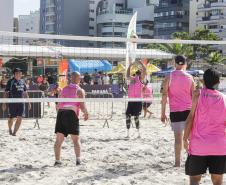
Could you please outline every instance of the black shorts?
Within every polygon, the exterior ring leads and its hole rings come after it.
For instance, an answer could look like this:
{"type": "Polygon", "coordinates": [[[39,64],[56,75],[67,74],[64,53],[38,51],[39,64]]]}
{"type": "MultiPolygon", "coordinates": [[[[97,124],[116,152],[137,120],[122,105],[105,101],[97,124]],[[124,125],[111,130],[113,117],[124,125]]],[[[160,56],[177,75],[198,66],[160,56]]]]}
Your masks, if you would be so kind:
{"type": "Polygon", "coordinates": [[[8,114],[9,118],[23,117],[24,115],[24,107],[25,107],[23,103],[9,103],[8,106],[8,114]]]}
{"type": "Polygon", "coordinates": [[[220,175],[226,173],[226,156],[201,156],[189,155],[187,158],[185,166],[185,171],[186,175],[193,176],[204,174],[206,173],[207,169],[209,169],[209,173],[212,174],[218,174],[220,175]]]}
{"type": "Polygon", "coordinates": [[[126,111],[126,115],[135,116],[139,116],[141,114],[142,108],[142,102],[128,102],[127,110],[126,111]]]}
{"type": "Polygon", "coordinates": [[[190,112],[190,110],[185,110],[187,111],[175,112],[170,112],[170,121],[173,122],[179,122],[186,121],[187,118],[190,112]]]}
{"type": "Polygon", "coordinates": [[[149,103],[147,102],[143,102],[143,108],[149,108],[151,104],[149,101],[149,103]]]}
{"type": "Polygon", "coordinates": [[[55,133],[62,133],[66,138],[69,135],[79,135],[79,120],[76,114],[73,110],[62,110],[60,109],[57,114],[57,117],[55,129],[55,133]]]}

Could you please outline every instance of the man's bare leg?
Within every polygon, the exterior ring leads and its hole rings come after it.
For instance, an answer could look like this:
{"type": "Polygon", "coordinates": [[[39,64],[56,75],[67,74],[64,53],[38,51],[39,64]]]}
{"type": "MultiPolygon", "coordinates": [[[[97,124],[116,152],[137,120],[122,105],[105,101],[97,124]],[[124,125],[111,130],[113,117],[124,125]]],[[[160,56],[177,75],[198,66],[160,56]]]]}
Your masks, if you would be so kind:
{"type": "Polygon", "coordinates": [[[14,118],[9,118],[8,121],[9,134],[12,135],[13,133],[12,134],[12,129],[14,118]]]}
{"type": "Polygon", "coordinates": [[[190,176],[190,185],[199,185],[201,179],[201,175],[196,175],[198,176],[190,176]]]}
{"type": "Polygon", "coordinates": [[[61,147],[64,140],[64,135],[61,133],[57,133],[56,138],[55,144],[54,145],[55,159],[55,160],[59,162],[60,161],[61,147]]]}
{"type": "Polygon", "coordinates": [[[14,130],[12,135],[15,136],[16,136],[16,134],[20,127],[22,121],[22,117],[17,117],[16,120],[15,127],[14,125],[14,130]]]}
{"type": "Polygon", "coordinates": [[[213,174],[211,174],[211,178],[213,185],[222,185],[223,183],[223,175],[213,174]]]}
{"type": "Polygon", "coordinates": [[[175,140],[175,167],[180,167],[181,158],[182,142],[182,137],[183,133],[181,132],[174,132],[175,140]]]}
{"type": "Polygon", "coordinates": [[[144,119],[146,117],[147,113],[147,108],[145,107],[143,108],[144,112],[144,119]]]}
{"type": "Polygon", "coordinates": [[[80,165],[81,161],[80,162],[81,152],[81,146],[80,137],[77,135],[71,135],[72,140],[74,145],[74,150],[76,157],[76,165],[80,165]]]}

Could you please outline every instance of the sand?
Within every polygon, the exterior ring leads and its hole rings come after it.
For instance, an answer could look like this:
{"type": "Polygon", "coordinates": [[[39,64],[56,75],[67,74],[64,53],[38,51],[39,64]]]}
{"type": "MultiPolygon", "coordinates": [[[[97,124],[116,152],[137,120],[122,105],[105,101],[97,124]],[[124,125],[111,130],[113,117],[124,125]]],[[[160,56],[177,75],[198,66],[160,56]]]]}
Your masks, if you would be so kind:
{"type": "MultiPolygon", "coordinates": [[[[0,185],[29,185],[38,184],[65,185],[133,185],[137,184],[142,185],[184,185],[188,184],[188,178],[184,173],[184,162],[186,158],[185,150],[183,153],[183,160],[181,169],[173,167],[174,157],[174,143],[173,134],[169,125],[165,127],[159,120],[157,112],[155,112],[155,116],[150,119],[143,119],[141,122],[141,139],[136,138],[136,130],[131,128],[131,140],[126,140],[125,120],[121,110],[125,109],[123,104],[119,104],[115,106],[113,120],[109,122],[110,128],[102,128],[104,120],[91,120],[87,122],[81,121],[82,162],[82,166],[76,166],[72,143],[69,137],[66,139],[62,149],[62,157],[63,167],[54,167],[54,155],[53,148],[55,136],[54,131],[56,114],[53,106],[50,108],[45,107],[45,117],[39,121],[42,129],[33,128],[34,124],[34,120],[25,120],[16,138],[8,135],[6,120],[1,120],[0,129],[0,185]]],[[[210,185],[210,176],[205,176],[202,180],[202,185],[210,185]]]]}

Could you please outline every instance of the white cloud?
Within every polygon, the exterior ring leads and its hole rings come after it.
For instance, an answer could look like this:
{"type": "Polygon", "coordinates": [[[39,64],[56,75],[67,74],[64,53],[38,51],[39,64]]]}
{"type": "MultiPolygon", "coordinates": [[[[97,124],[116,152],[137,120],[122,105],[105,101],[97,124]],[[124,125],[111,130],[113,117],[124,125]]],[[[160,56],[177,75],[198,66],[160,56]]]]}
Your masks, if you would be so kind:
{"type": "Polygon", "coordinates": [[[38,10],[40,7],[40,0],[14,0],[14,17],[18,17],[18,15],[24,15],[29,14],[30,11],[38,10]]]}

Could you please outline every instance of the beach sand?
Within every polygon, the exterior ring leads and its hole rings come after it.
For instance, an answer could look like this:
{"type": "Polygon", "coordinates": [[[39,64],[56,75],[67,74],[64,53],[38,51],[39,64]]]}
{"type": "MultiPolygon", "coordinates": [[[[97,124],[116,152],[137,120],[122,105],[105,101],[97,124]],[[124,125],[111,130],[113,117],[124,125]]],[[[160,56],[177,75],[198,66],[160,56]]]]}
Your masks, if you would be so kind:
{"type": "MultiPolygon", "coordinates": [[[[186,158],[186,152],[183,150],[183,160],[181,169],[173,167],[174,163],[174,141],[173,134],[169,125],[165,126],[160,122],[158,118],[145,119],[141,120],[141,139],[136,138],[136,132],[135,128],[131,128],[131,140],[126,140],[125,120],[121,110],[125,109],[123,104],[119,104],[114,110],[114,119],[109,122],[110,128],[102,128],[104,121],[100,120],[81,121],[82,163],[81,167],[75,165],[75,158],[73,149],[73,145],[69,137],[65,141],[62,148],[62,157],[63,167],[54,167],[54,155],[53,148],[55,137],[54,131],[56,114],[53,106],[50,108],[45,107],[45,117],[39,121],[41,129],[33,128],[34,124],[34,120],[24,120],[21,128],[16,137],[8,136],[7,124],[7,120],[1,120],[0,129],[0,185],[29,185],[38,184],[65,185],[133,185],[137,184],[142,185],[188,185],[188,178],[184,173],[184,162],[186,158]]],[[[202,185],[210,185],[210,176],[205,176],[202,180],[202,185]]],[[[156,117],[160,116],[155,113],[156,117]]]]}

